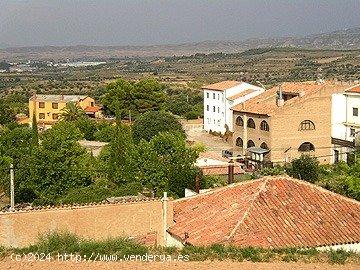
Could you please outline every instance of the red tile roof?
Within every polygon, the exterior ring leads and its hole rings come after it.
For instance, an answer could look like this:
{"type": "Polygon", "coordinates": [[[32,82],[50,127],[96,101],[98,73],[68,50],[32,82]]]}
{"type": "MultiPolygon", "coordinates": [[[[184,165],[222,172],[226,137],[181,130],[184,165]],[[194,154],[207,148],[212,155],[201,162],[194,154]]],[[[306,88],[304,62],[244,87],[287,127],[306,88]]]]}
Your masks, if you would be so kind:
{"type": "Polygon", "coordinates": [[[89,106],[84,109],[85,112],[89,112],[94,113],[100,111],[101,107],[97,106],[89,106]]]}
{"type": "Polygon", "coordinates": [[[168,230],[171,234],[183,240],[186,232],[188,234],[187,243],[194,245],[210,245],[216,243],[231,244],[243,247],[249,246],[269,248],[292,247],[311,247],[360,242],[360,202],[356,201],[326,190],[318,186],[288,177],[266,177],[257,180],[239,183],[192,197],[178,200],[174,202],[174,216],[175,224],[168,230]]]}
{"type": "MultiPolygon", "coordinates": [[[[228,173],[228,165],[215,165],[211,166],[206,166],[200,167],[201,170],[204,175],[227,175],[228,173]]],[[[245,172],[238,166],[234,166],[234,174],[240,174],[245,172]]]]}
{"type": "Polygon", "coordinates": [[[277,98],[279,87],[277,86],[267,90],[263,93],[244,102],[232,107],[232,110],[242,112],[253,113],[258,114],[271,115],[277,112],[282,110],[282,108],[289,106],[297,102],[303,102],[312,96],[317,93],[327,94],[331,94],[336,92],[340,92],[344,90],[346,86],[330,84],[331,83],[321,83],[321,84],[311,81],[306,82],[286,82],[281,84],[281,86],[283,93],[299,95],[295,97],[286,101],[282,107],[277,106],[277,98]]]}
{"type": "Polygon", "coordinates": [[[347,92],[356,93],[360,93],[360,85],[356,85],[355,87],[352,87],[345,91],[347,92]]]}
{"type": "Polygon", "coordinates": [[[228,97],[229,100],[235,100],[241,97],[243,97],[251,93],[257,91],[253,89],[247,89],[235,95],[228,97]]]}
{"type": "Polygon", "coordinates": [[[213,90],[224,91],[228,89],[236,86],[241,84],[243,82],[235,81],[223,81],[221,82],[220,82],[204,86],[202,89],[213,90]]]}

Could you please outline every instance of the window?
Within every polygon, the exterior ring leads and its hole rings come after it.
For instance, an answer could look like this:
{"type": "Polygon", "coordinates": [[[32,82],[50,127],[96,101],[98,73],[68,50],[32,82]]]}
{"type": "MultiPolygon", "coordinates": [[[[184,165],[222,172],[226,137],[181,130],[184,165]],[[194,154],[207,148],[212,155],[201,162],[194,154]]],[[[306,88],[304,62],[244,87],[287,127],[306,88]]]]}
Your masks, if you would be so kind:
{"type": "Polygon", "coordinates": [[[39,113],[39,119],[45,119],[45,113],[39,113]]]}
{"type": "Polygon", "coordinates": [[[213,93],[213,99],[216,99],[216,95],[217,94],[213,93]]]}
{"type": "Polygon", "coordinates": [[[266,143],[264,141],[260,146],[260,148],[265,149],[269,150],[267,149],[269,149],[266,143]]]}
{"type": "Polygon", "coordinates": [[[255,143],[251,140],[250,139],[247,143],[247,148],[254,147],[255,147],[255,143]]]}
{"type": "Polygon", "coordinates": [[[94,106],[94,102],[92,102],[89,104],[93,107],[94,106]]]}
{"type": "Polygon", "coordinates": [[[206,93],[206,97],[209,98],[209,93],[206,93]]]}
{"type": "Polygon", "coordinates": [[[220,113],[220,108],[218,106],[218,113],[220,113]]]}
{"type": "Polygon", "coordinates": [[[218,94],[218,100],[220,100],[220,94],[218,94]]]}
{"type": "Polygon", "coordinates": [[[211,124],[211,120],[212,119],[208,118],[208,124],[211,124]]]}
{"type": "Polygon", "coordinates": [[[308,120],[305,120],[301,122],[299,128],[300,131],[307,130],[315,130],[315,125],[312,121],[308,120]]]}
{"type": "Polygon", "coordinates": [[[220,120],[218,120],[217,123],[218,126],[220,126],[220,120]]]}
{"type": "Polygon", "coordinates": [[[253,119],[251,118],[249,118],[247,122],[247,127],[254,129],[255,129],[255,123],[253,119]]]}
{"type": "Polygon", "coordinates": [[[354,128],[350,128],[350,135],[351,137],[355,137],[356,132],[354,128]]]}
{"type": "Polygon", "coordinates": [[[264,119],[261,123],[260,129],[265,131],[269,131],[269,125],[268,124],[264,119]]]}
{"type": "Polygon", "coordinates": [[[45,102],[39,102],[39,108],[45,108],[45,102]]]}
{"type": "Polygon", "coordinates": [[[358,116],[358,108],[354,108],[353,106],[352,110],[353,108],[353,116],[358,116]]]}
{"type": "Polygon", "coordinates": [[[54,109],[58,109],[58,103],[52,103],[52,108],[54,109]]]}
{"type": "Polygon", "coordinates": [[[241,147],[243,147],[243,142],[242,138],[238,137],[236,140],[236,146],[241,147]]]}
{"type": "Polygon", "coordinates": [[[55,120],[56,120],[60,117],[59,116],[57,113],[53,113],[52,115],[52,119],[55,120]]]}
{"type": "Polygon", "coordinates": [[[209,105],[207,105],[207,111],[209,111],[209,105]]]}
{"type": "Polygon", "coordinates": [[[213,106],[213,112],[216,112],[216,108],[217,107],[213,106]]]}
{"type": "Polygon", "coordinates": [[[238,116],[236,119],[236,125],[240,126],[244,126],[244,124],[243,120],[241,116],[238,116]]]}
{"type": "Polygon", "coordinates": [[[299,152],[304,152],[315,151],[315,148],[313,144],[309,142],[305,142],[301,144],[298,149],[299,152]]]}

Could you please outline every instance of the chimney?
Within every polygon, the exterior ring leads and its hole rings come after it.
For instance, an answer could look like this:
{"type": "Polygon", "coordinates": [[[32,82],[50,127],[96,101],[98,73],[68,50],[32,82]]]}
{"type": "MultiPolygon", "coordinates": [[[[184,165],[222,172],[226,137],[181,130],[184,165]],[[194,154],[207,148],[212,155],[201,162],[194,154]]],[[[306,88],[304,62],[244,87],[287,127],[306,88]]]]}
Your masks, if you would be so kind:
{"type": "Polygon", "coordinates": [[[299,97],[303,97],[305,95],[305,91],[300,91],[299,93],[299,97]]]}
{"type": "Polygon", "coordinates": [[[228,172],[228,184],[230,184],[234,182],[234,162],[232,159],[229,161],[228,172]]]}
{"type": "Polygon", "coordinates": [[[277,106],[280,107],[284,105],[284,101],[283,96],[281,85],[279,85],[279,96],[277,100],[277,106]]]}

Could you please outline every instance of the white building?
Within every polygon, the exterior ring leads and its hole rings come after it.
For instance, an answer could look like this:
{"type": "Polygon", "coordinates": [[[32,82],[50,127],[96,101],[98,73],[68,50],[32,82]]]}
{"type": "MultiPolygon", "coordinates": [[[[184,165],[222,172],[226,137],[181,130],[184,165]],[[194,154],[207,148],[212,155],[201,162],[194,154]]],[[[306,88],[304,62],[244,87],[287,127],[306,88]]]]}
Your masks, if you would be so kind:
{"type": "Polygon", "coordinates": [[[230,131],[233,131],[233,112],[230,108],[264,92],[266,89],[243,82],[235,81],[225,81],[205,86],[202,88],[204,92],[204,131],[210,131],[219,132],[223,134],[226,130],[226,125],[228,126],[230,131]]]}
{"type": "Polygon", "coordinates": [[[355,137],[360,131],[360,85],[356,85],[348,89],[343,93],[332,94],[332,108],[331,112],[332,116],[332,133],[333,155],[333,162],[337,162],[341,160],[346,161],[347,157],[347,153],[353,151],[355,137]]]}

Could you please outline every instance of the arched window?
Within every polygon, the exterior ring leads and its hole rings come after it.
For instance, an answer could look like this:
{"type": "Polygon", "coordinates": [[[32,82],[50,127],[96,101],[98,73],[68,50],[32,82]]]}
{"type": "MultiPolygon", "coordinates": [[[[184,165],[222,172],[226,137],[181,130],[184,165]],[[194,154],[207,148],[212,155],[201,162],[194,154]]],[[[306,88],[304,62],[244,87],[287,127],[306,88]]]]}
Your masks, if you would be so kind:
{"type": "Polygon", "coordinates": [[[247,127],[254,129],[255,129],[255,123],[253,119],[251,118],[249,118],[247,122],[247,127]]]}
{"type": "Polygon", "coordinates": [[[305,120],[301,122],[299,128],[300,131],[305,130],[315,130],[315,125],[312,121],[308,120],[305,120]]]}
{"type": "Polygon", "coordinates": [[[266,143],[264,141],[260,146],[260,148],[268,150],[269,149],[266,143]]]}
{"type": "Polygon", "coordinates": [[[247,148],[254,147],[255,147],[255,143],[251,140],[250,139],[247,143],[247,148]]]}
{"type": "Polygon", "coordinates": [[[261,122],[260,129],[265,131],[269,131],[269,127],[268,123],[264,120],[261,122]]]}
{"type": "Polygon", "coordinates": [[[243,142],[242,138],[238,137],[236,140],[236,146],[241,147],[243,147],[243,142]]]}
{"type": "Polygon", "coordinates": [[[299,152],[304,152],[315,151],[315,148],[313,144],[309,142],[305,142],[301,144],[298,149],[299,152]]]}
{"type": "Polygon", "coordinates": [[[240,126],[244,126],[244,124],[243,120],[241,116],[238,116],[236,119],[236,125],[240,126]]]}

